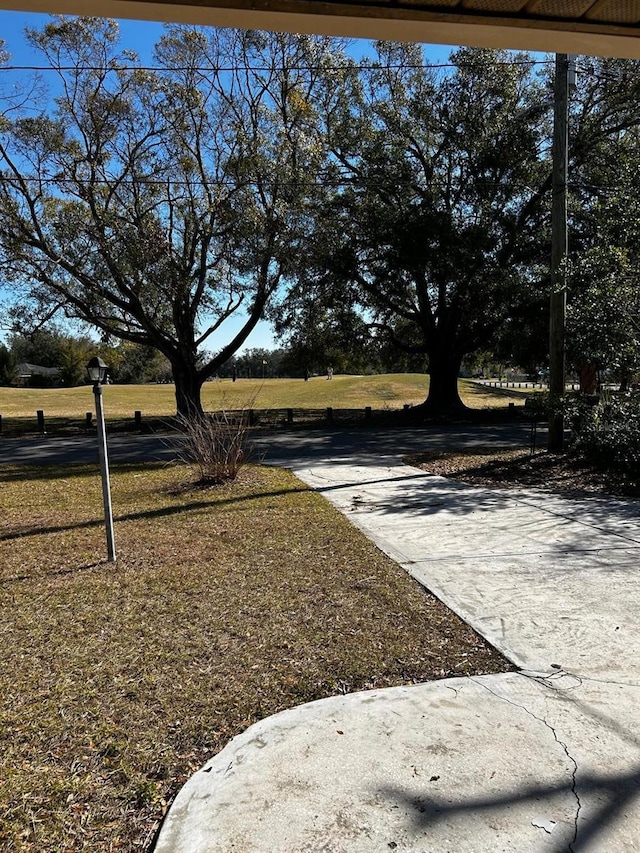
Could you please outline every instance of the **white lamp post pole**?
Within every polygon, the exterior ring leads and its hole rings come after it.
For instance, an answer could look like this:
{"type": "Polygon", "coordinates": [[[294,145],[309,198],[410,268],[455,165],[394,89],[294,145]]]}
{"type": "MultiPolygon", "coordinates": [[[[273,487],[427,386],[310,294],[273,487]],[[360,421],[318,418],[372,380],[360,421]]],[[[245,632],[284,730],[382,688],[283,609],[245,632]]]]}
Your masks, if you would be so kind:
{"type": "Polygon", "coordinates": [[[106,434],[102,400],[102,381],[106,380],[107,367],[101,359],[93,358],[87,367],[89,375],[93,382],[93,391],[95,399],[97,422],[99,459],[100,463],[105,521],[108,561],[112,563],[116,561],[115,545],[110,487],[106,434]]]}

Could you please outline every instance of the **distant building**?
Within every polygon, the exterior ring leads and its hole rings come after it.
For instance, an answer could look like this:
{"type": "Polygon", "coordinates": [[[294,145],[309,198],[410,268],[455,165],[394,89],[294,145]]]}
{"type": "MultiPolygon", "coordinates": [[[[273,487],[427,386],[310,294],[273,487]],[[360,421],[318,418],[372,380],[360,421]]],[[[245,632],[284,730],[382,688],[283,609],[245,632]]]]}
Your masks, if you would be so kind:
{"type": "Polygon", "coordinates": [[[34,377],[40,377],[45,384],[59,384],[60,380],[60,369],[56,367],[46,367],[29,363],[19,363],[16,368],[18,383],[22,385],[28,385],[33,383],[34,377]]]}

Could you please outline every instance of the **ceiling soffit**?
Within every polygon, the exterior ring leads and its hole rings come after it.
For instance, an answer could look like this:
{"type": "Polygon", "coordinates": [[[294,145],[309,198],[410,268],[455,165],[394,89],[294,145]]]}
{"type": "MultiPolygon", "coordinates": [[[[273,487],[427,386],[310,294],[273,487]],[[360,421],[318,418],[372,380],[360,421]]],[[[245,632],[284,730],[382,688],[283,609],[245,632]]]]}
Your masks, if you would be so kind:
{"type": "Polygon", "coordinates": [[[23,11],[94,15],[270,29],[427,42],[548,51],[640,57],[640,0],[392,0],[240,0],[0,0],[0,8],[23,11]]]}

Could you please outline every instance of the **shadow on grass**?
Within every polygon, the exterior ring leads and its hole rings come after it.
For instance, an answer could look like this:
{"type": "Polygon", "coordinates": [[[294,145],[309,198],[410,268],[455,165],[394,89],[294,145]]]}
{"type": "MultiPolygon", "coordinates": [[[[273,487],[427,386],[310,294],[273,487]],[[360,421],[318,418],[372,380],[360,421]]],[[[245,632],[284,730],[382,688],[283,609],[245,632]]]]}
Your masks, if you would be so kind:
{"type": "MultiPolygon", "coordinates": [[[[178,429],[175,417],[146,415],[139,423],[134,417],[126,416],[107,417],[106,422],[107,434],[129,433],[174,431],[178,429]]],[[[87,425],[86,416],[48,415],[45,410],[44,424],[45,428],[44,437],[61,437],[96,436],[95,414],[92,410],[91,426],[87,425]]],[[[35,411],[33,415],[11,415],[3,417],[1,437],[9,439],[16,438],[38,439],[43,437],[35,411]]],[[[90,403],[88,409],[92,408],[90,403]]]]}
{"type": "MultiPolygon", "coordinates": [[[[479,509],[494,509],[501,501],[505,503],[507,499],[486,490],[477,490],[472,494],[451,494],[450,484],[427,474],[418,473],[402,477],[388,477],[362,482],[348,482],[318,487],[303,486],[209,500],[197,500],[151,510],[114,515],[114,522],[138,521],[169,517],[184,513],[207,509],[211,510],[276,497],[315,492],[322,494],[350,488],[388,483],[401,487],[404,493],[390,501],[374,505],[388,512],[416,511],[422,514],[429,514],[445,509],[463,512],[473,512],[479,509]],[[434,493],[430,488],[417,490],[415,480],[431,488],[436,479],[438,484],[434,493]]],[[[101,519],[44,527],[27,528],[0,535],[0,542],[47,534],[67,532],[74,530],[102,526],[105,520],[101,519]]],[[[147,465],[123,466],[128,472],[149,470],[147,465]]],[[[97,474],[96,469],[83,466],[85,473],[97,474]]],[[[459,484],[454,484],[453,491],[459,484]]]]}
{"type": "MultiPolygon", "coordinates": [[[[183,513],[201,510],[237,506],[262,499],[315,491],[320,494],[338,493],[343,490],[362,489],[362,495],[352,495],[350,510],[355,511],[377,511],[389,516],[397,515],[409,520],[418,520],[443,512],[458,516],[465,516],[480,512],[498,515],[508,508],[525,502],[565,527],[568,521],[577,522],[576,537],[582,536],[581,527],[585,524],[637,544],[636,538],[623,528],[638,518],[636,502],[594,497],[589,500],[567,500],[559,497],[552,503],[545,499],[550,496],[517,495],[517,490],[506,491],[484,486],[473,486],[425,473],[413,473],[403,476],[376,478],[306,486],[181,503],[150,510],[122,514],[114,517],[114,521],[119,522],[171,517],[183,513]],[[390,489],[377,494],[367,494],[368,488],[389,484],[390,489]]],[[[26,536],[65,532],[104,524],[102,518],[93,521],[73,523],[42,528],[31,528],[0,535],[0,541],[11,541],[26,536]]],[[[119,466],[121,470],[146,472],[148,464],[119,466]]],[[[314,473],[321,479],[322,463],[313,466],[314,473]]],[[[97,474],[97,469],[83,466],[84,473],[97,474]]],[[[35,469],[34,479],[39,479],[40,469],[35,469]]],[[[534,518],[531,523],[536,525],[540,522],[534,518]]],[[[563,548],[568,544],[565,537],[563,548]]]]}
{"type": "Polygon", "coordinates": [[[491,396],[500,397],[510,397],[523,403],[527,395],[533,395],[538,392],[538,388],[512,389],[505,387],[495,387],[469,381],[465,388],[465,396],[470,398],[491,396]]]}
{"type": "MultiPolygon", "coordinates": [[[[184,513],[205,509],[213,510],[222,507],[262,500],[264,498],[284,496],[301,493],[309,493],[313,491],[309,486],[289,489],[283,489],[215,500],[205,501],[193,501],[189,503],[165,507],[153,510],[127,513],[114,516],[114,523],[122,522],[145,520],[169,517],[184,513]]],[[[0,542],[18,540],[26,537],[67,532],[79,529],[102,527],[104,523],[104,518],[93,520],[46,527],[36,527],[23,529],[0,535],[0,542]]]]}
{"type": "MultiPolygon", "coordinates": [[[[83,462],[64,464],[59,463],[36,465],[19,463],[15,467],[10,464],[0,465],[0,483],[37,481],[64,480],[74,478],[92,477],[100,475],[100,469],[97,462],[83,462]]],[[[172,463],[164,462],[130,462],[132,463],[120,462],[110,465],[110,472],[112,476],[121,472],[132,473],[148,473],[150,468],[165,467],[172,463]]]]}
{"type": "Polygon", "coordinates": [[[50,578],[70,576],[90,571],[101,566],[108,565],[105,560],[99,560],[88,564],[64,569],[54,570],[37,574],[26,574],[5,578],[0,580],[0,587],[10,586],[10,585],[27,581],[37,581],[50,578]]]}
{"type": "MultiPolygon", "coordinates": [[[[42,433],[34,410],[33,416],[12,416],[4,417],[2,423],[2,437],[7,439],[16,438],[42,438],[42,433]]],[[[53,416],[45,414],[45,435],[75,436],[87,434],[86,419],[77,417],[73,418],[62,416],[53,416]]]]}

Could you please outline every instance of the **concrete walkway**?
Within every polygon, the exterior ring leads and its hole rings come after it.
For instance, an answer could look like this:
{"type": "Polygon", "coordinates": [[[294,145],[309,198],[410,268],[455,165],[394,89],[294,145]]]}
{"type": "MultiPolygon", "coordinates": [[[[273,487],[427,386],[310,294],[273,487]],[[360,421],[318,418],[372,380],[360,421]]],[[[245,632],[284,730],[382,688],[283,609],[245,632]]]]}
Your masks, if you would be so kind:
{"type": "Polygon", "coordinates": [[[437,853],[465,851],[630,851],[640,844],[640,627],[640,504],[602,499],[572,500],[529,492],[474,488],[427,474],[385,458],[384,464],[355,464],[335,458],[291,465],[297,475],[324,494],[385,552],[437,595],[521,668],[518,673],[448,680],[337,697],[301,706],[257,723],[235,739],[185,785],[170,810],[156,845],[156,853],[267,853],[409,851],[437,853]]]}

